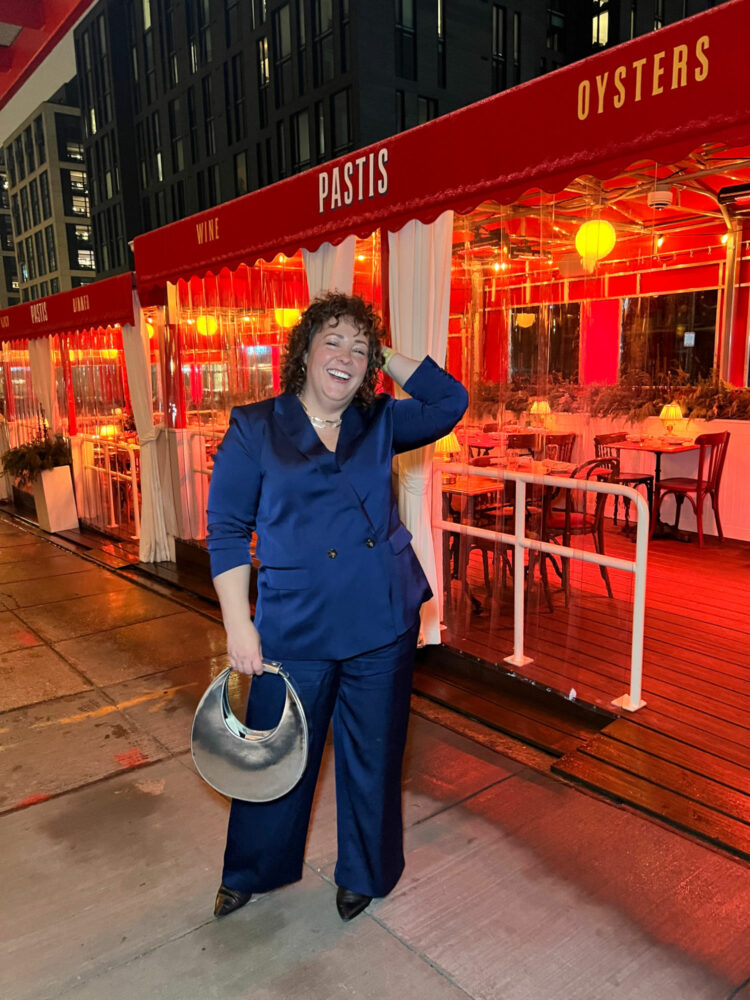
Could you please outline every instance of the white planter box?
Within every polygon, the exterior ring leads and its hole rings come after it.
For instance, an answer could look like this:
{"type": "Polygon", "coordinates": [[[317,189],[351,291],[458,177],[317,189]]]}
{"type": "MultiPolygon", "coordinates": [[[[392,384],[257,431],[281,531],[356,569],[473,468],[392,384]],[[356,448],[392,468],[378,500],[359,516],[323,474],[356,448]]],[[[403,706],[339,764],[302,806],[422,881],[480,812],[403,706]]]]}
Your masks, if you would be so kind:
{"type": "Polygon", "coordinates": [[[43,471],[33,484],[33,491],[39,525],[44,530],[51,533],[77,529],[79,525],[71,477],[70,466],[62,466],[43,471]]]}

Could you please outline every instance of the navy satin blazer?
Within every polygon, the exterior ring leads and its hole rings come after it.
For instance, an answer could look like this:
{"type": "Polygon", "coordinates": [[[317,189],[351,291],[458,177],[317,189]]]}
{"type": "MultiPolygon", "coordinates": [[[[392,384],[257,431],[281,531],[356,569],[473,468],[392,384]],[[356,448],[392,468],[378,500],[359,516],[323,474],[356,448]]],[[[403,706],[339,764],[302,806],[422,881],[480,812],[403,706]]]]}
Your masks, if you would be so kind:
{"type": "Polygon", "coordinates": [[[208,545],[213,576],[250,561],[249,543],[254,529],[258,537],[256,555],[260,563],[255,623],[261,635],[264,654],[279,659],[344,659],[390,643],[415,624],[421,603],[431,596],[429,585],[410,544],[411,535],[400,522],[391,480],[392,456],[430,443],[449,432],[465,412],[468,400],[466,389],[428,356],[403,386],[412,398],[400,401],[381,393],[368,409],[350,405],[344,413],[335,455],[320,442],[296,395],[289,394],[232,409],[230,425],[215,458],[208,503],[208,545]]]}

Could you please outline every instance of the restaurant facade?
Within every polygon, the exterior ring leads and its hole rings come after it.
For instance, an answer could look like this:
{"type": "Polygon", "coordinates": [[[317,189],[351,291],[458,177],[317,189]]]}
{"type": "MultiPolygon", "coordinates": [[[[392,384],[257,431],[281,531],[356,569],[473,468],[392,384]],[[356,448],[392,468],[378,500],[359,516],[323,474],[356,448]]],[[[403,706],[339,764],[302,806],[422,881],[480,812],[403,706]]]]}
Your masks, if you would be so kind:
{"type": "MultiPolygon", "coordinates": [[[[108,281],[87,286],[87,315],[40,322],[15,311],[50,310],[59,295],[0,314],[4,405],[13,443],[34,432],[43,402],[44,420],[72,438],[79,516],[98,529],[141,535],[141,559],[169,559],[175,543],[204,546],[206,498],[213,458],[233,406],[278,392],[281,351],[288,331],[311,297],[329,288],[355,291],[382,310],[394,347],[416,358],[430,352],[470,388],[470,409],[458,433],[461,458],[472,455],[471,441],[486,428],[513,430],[527,425],[576,435],[574,462],[593,456],[593,435],[611,428],[658,427],[661,403],[679,401],[684,415],[676,431],[693,437],[705,427],[732,430],[722,501],[725,535],[750,540],[750,520],[741,488],[749,474],[750,419],[736,419],[748,401],[750,275],[750,72],[743,41],[750,18],[750,0],[733,1],[246,196],[135,239],[136,296],[129,276],[115,279],[123,310],[107,311],[108,281]],[[133,482],[130,499],[111,500],[112,467],[133,482]],[[44,389],[33,357],[44,341],[44,365],[52,363],[54,391],[44,389]],[[143,445],[155,456],[148,464],[149,500],[137,500],[144,487],[143,445]],[[111,449],[136,453],[112,463],[111,449]]],[[[429,523],[431,451],[399,459],[401,513],[437,594],[442,591],[429,523]]],[[[434,601],[423,622],[427,641],[439,641],[440,607],[434,601]]],[[[694,457],[674,455],[668,468],[684,475],[694,457]]]]}

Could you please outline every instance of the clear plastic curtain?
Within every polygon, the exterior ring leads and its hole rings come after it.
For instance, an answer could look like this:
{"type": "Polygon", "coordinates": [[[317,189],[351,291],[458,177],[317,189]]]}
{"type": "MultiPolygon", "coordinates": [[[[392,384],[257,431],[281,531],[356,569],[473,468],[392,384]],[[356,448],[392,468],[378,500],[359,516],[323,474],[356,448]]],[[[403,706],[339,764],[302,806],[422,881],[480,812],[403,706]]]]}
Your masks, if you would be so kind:
{"type": "Polygon", "coordinates": [[[335,246],[329,243],[324,243],[315,251],[308,251],[303,249],[302,253],[307,280],[310,300],[329,291],[336,291],[351,294],[354,272],[354,260],[356,239],[353,235],[346,238],[342,243],[335,246]]]}
{"type": "Polygon", "coordinates": [[[149,339],[148,330],[141,311],[138,296],[134,292],[134,305],[135,325],[126,324],[122,325],[122,342],[130,397],[140,450],[141,502],[141,513],[139,555],[141,562],[156,562],[174,559],[173,545],[167,535],[163,503],[164,494],[160,475],[157,450],[157,430],[154,425],[151,380],[149,339]]]}
{"type": "Polygon", "coordinates": [[[50,337],[44,337],[29,340],[29,357],[33,390],[44,412],[44,417],[51,432],[56,433],[60,431],[60,417],[57,399],[56,384],[50,337]]]}
{"type": "MultiPolygon", "coordinates": [[[[410,357],[421,358],[428,354],[441,365],[446,359],[450,290],[453,212],[444,212],[434,223],[426,225],[414,220],[408,223],[398,232],[389,234],[389,263],[390,319],[394,348],[410,357]]],[[[399,507],[402,520],[413,536],[413,545],[435,596],[422,609],[421,640],[427,644],[440,644],[440,609],[437,595],[442,592],[432,539],[430,494],[433,445],[400,455],[398,463],[399,481],[399,507]]]]}

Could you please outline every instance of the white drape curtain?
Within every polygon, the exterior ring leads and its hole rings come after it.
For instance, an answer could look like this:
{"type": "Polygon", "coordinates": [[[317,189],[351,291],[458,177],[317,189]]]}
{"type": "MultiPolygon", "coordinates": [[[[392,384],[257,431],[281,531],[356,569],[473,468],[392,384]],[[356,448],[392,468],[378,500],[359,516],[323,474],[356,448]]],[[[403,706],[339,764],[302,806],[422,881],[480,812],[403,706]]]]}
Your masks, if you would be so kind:
{"type": "MultiPolygon", "coordinates": [[[[412,220],[396,233],[389,233],[389,265],[390,321],[394,348],[408,357],[421,358],[428,354],[441,365],[446,361],[450,288],[453,212],[445,212],[431,225],[412,220]]],[[[421,641],[427,644],[440,643],[440,619],[441,567],[436,565],[431,528],[431,484],[433,445],[398,456],[400,517],[413,536],[413,545],[435,596],[422,607],[421,641]]]]}
{"type": "Polygon", "coordinates": [[[320,294],[334,290],[348,294],[352,293],[355,244],[355,235],[346,238],[342,243],[335,246],[329,243],[324,243],[315,251],[308,251],[303,249],[302,253],[308,285],[309,297],[311,301],[320,294]]]}
{"type": "Polygon", "coordinates": [[[29,354],[32,389],[44,412],[44,417],[52,434],[57,433],[61,430],[56,388],[55,376],[50,337],[42,337],[29,340],[29,354]]]}
{"type": "Polygon", "coordinates": [[[157,454],[157,431],[154,427],[151,384],[149,339],[147,325],[144,320],[137,294],[133,293],[135,325],[126,324],[122,325],[122,337],[129,390],[140,447],[141,529],[139,556],[141,562],[156,562],[174,559],[173,545],[168,536],[165,523],[162,487],[157,454]]]}

